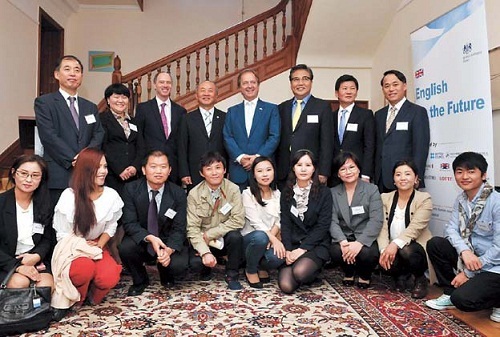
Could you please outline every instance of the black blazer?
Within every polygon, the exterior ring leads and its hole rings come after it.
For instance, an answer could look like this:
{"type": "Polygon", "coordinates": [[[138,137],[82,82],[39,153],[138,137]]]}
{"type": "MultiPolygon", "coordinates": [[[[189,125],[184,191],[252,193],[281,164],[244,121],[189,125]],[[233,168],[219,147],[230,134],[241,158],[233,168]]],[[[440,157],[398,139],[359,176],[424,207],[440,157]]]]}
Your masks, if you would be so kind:
{"type": "Polygon", "coordinates": [[[119,176],[127,166],[134,166],[138,174],[127,181],[132,181],[141,175],[142,162],[145,155],[145,148],[142,131],[137,124],[135,118],[130,118],[129,125],[137,126],[135,132],[132,127],[128,140],[122,127],[111,111],[109,110],[99,115],[105,134],[102,146],[106,156],[108,167],[108,174],[106,178],[106,185],[116,190],[121,195],[125,183],[119,176]]]}
{"type": "Polygon", "coordinates": [[[43,95],[35,99],[34,105],[36,121],[40,139],[44,149],[43,157],[47,162],[49,174],[48,187],[51,189],[64,189],[68,187],[70,176],[72,169],[72,161],[76,154],[86,147],[92,147],[100,149],[103,141],[104,133],[98,114],[97,106],[91,102],[79,96],[77,100],[79,112],[79,131],[76,127],[67,103],[59,91],[43,95]]]}
{"type": "Polygon", "coordinates": [[[212,127],[210,135],[207,134],[202,114],[199,109],[190,112],[182,117],[178,141],[178,153],[180,178],[191,176],[193,187],[203,180],[199,173],[199,165],[201,156],[208,151],[217,151],[227,160],[227,154],[224,146],[223,135],[223,130],[226,113],[216,108],[215,107],[212,123],[212,127]]]}
{"type": "Polygon", "coordinates": [[[327,101],[311,96],[304,108],[294,131],[292,131],[292,108],[293,98],[282,103],[278,106],[281,120],[281,136],[276,155],[277,168],[279,180],[285,180],[290,170],[290,159],[297,150],[302,149],[308,149],[314,153],[318,162],[318,173],[325,176],[330,176],[333,150],[332,114],[330,106],[327,101]]]}
{"type": "Polygon", "coordinates": [[[287,189],[285,189],[281,195],[280,205],[281,207],[281,231],[282,241],[287,251],[291,251],[297,248],[301,248],[307,250],[314,250],[318,256],[326,261],[330,259],[329,253],[330,239],[329,229],[331,224],[332,216],[332,196],[329,189],[325,186],[320,186],[319,194],[315,199],[309,196],[308,209],[305,213],[303,221],[298,217],[291,213],[291,206],[296,206],[296,202],[292,195],[291,200],[286,200],[287,189]]]}
{"type": "Polygon", "coordinates": [[[420,187],[425,187],[424,179],[425,175],[425,168],[429,150],[430,138],[429,118],[425,108],[406,100],[397,114],[387,134],[385,132],[388,110],[388,106],[377,111],[375,115],[377,135],[377,139],[375,165],[375,183],[380,187],[382,180],[385,187],[390,190],[394,190],[393,177],[392,173],[393,167],[397,161],[405,159],[412,159],[415,163],[417,167],[420,179],[420,187]]]}
{"type": "MultiPolygon", "coordinates": [[[[361,165],[360,169],[362,175],[369,176],[372,180],[374,177],[374,162],[376,137],[375,126],[375,119],[372,110],[362,108],[354,105],[346,125],[351,127],[349,131],[347,127],[344,133],[343,143],[340,143],[338,131],[338,116],[339,110],[333,111],[333,123],[334,135],[333,140],[334,142],[333,147],[334,151],[333,158],[343,151],[348,151],[354,153],[360,161],[361,165]]],[[[331,177],[334,182],[333,185],[337,185],[341,182],[338,176],[338,172],[334,172],[335,168],[332,167],[331,177]]]]}
{"type": "MultiPolygon", "coordinates": [[[[159,211],[158,218],[159,238],[169,247],[177,251],[181,251],[186,240],[186,210],[187,206],[186,193],[178,186],[172,183],[168,182],[165,184],[159,211]],[[177,213],[171,218],[165,214],[170,209],[177,213]]],[[[125,185],[123,196],[124,205],[123,210],[123,214],[121,219],[126,236],[130,236],[135,243],[141,244],[149,233],[147,227],[149,202],[148,188],[146,179],[143,177],[125,185]]]]}
{"type": "Polygon", "coordinates": [[[168,140],[166,138],[164,132],[159,109],[157,103],[156,97],[148,101],[137,105],[135,117],[139,127],[143,132],[146,148],[146,152],[153,150],[161,150],[167,154],[172,170],[168,180],[178,184],[180,178],[178,170],[177,148],[178,144],[177,140],[182,116],[187,113],[185,109],[171,100],[171,128],[168,140]]]}
{"type": "MultiPolygon", "coordinates": [[[[13,268],[17,261],[15,257],[18,236],[16,212],[16,205],[14,188],[0,194],[0,274],[3,278],[13,268]]],[[[33,234],[33,240],[35,247],[29,252],[39,254],[43,262],[48,266],[50,265],[50,252],[52,248],[51,242],[52,232],[52,216],[47,216],[43,223],[44,229],[43,234],[33,234]]],[[[38,212],[35,207],[34,212],[35,220],[38,212]]]]}

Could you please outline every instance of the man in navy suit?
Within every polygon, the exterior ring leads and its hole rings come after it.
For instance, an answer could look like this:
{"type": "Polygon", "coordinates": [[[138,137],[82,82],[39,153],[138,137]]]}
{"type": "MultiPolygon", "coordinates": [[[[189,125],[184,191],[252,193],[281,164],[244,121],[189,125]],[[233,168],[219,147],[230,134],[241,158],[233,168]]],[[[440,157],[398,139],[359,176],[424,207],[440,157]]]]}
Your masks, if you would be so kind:
{"type": "MultiPolygon", "coordinates": [[[[354,153],[361,163],[361,171],[362,179],[368,182],[373,179],[374,169],[375,144],[376,142],[375,121],[373,111],[359,107],[355,103],[359,86],[357,79],[351,75],[342,75],[336,80],[335,87],[335,94],[339,101],[339,109],[333,112],[333,128],[335,132],[333,139],[334,143],[333,146],[334,150],[333,159],[341,152],[346,151],[354,153]]],[[[341,181],[338,177],[338,173],[332,171],[329,181],[331,187],[338,185],[341,181]]]]}
{"type": "Polygon", "coordinates": [[[405,75],[397,70],[389,70],[384,73],[381,83],[383,92],[389,104],[375,113],[377,139],[375,165],[375,183],[379,188],[380,192],[389,192],[395,189],[392,172],[394,166],[397,161],[405,159],[410,159],[414,161],[417,167],[420,180],[420,187],[424,187],[425,167],[429,149],[430,137],[429,121],[426,109],[407,100],[405,96],[407,87],[405,75]]]}
{"type": "Polygon", "coordinates": [[[169,177],[170,181],[179,184],[180,180],[178,169],[178,148],[177,139],[181,120],[183,115],[186,114],[186,109],[177,104],[170,99],[172,84],[172,79],[170,74],[166,72],[158,72],[154,78],[154,85],[156,92],[156,97],[146,102],[138,104],[136,110],[136,118],[139,128],[143,130],[144,139],[146,146],[146,151],[159,150],[165,152],[168,156],[172,171],[169,177]]]}
{"type": "Polygon", "coordinates": [[[217,88],[214,82],[210,81],[204,81],[198,85],[196,92],[196,96],[199,106],[199,108],[186,114],[182,119],[179,135],[179,143],[178,147],[179,161],[179,170],[182,183],[190,190],[203,180],[199,171],[200,158],[208,151],[219,152],[227,161],[227,155],[224,147],[223,136],[222,132],[226,115],[226,113],[214,107],[217,97],[217,88]]]}
{"type": "Polygon", "coordinates": [[[187,269],[189,259],[186,232],[186,213],[187,205],[186,194],[179,186],[167,181],[171,169],[168,158],[165,153],[156,150],[149,153],[143,163],[142,170],[144,177],[125,185],[123,196],[124,206],[122,219],[125,235],[119,247],[120,256],[124,264],[132,275],[133,283],[128,292],[128,296],[136,296],[141,294],[149,284],[149,278],[143,262],[156,261],[162,285],[168,289],[175,285],[175,277],[183,274],[187,269]],[[152,227],[151,221],[156,221],[156,226],[152,227]],[[155,213],[151,213],[152,201],[155,213]]]}
{"type": "Polygon", "coordinates": [[[251,69],[245,69],[238,75],[238,86],[244,99],[243,102],[228,109],[223,131],[224,141],[230,159],[229,164],[229,179],[238,185],[241,191],[248,186],[248,175],[254,160],[258,156],[263,156],[272,157],[278,145],[280,137],[280,120],[278,110],[276,105],[271,103],[265,102],[258,98],[259,90],[259,79],[255,71],[251,69]]]}
{"type": "Polygon", "coordinates": [[[62,192],[68,185],[74,161],[81,150],[87,147],[100,148],[104,137],[104,131],[98,116],[97,106],[91,102],[79,96],[77,91],[82,82],[83,74],[83,66],[80,60],[72,55],[65,55],[58,60],[54,72],[54,76],[59,82],[59,91],[35,98],[34,106],[36,121],[40,139],[44,149],[43,157],[47,161],[49,174],[48,186],[50,191],[51,201],[54,207],[62,192]]]}
{"type": "Polygon", "coordinates": [[[279,112],[281,120],[281,136],[279,145],[276,153],[278,184],[281,188],[285,185],[287,177],[290,171],[290,160],[297,150],[307,149],[314,153],[315,157],[318,158],[318,170],[320,182],[325,184],[331,172],[331,163],[333,159],[333,136],[332,115],[330,105],[327,101],[314,97],[311,93],[313,78],[313,73],[311,68],[304,64],[299,64],[291,68],[289,76],[292,91],[294,95],[292,99],[282,102],[279,106],[279,112]]]}

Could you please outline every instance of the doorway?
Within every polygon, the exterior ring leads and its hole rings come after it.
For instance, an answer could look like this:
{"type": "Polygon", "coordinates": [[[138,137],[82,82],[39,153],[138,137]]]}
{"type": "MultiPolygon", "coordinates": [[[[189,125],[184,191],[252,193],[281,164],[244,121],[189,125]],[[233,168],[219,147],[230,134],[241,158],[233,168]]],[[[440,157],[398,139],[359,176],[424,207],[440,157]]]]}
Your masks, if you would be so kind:
{"type": "Polygon", "coordinates": [[[64,29],[41,8],[39,8],[39,73],[38,94],[41,95],[58,90],[59,85],[53,74],[56,62],[60,57],[64,55],[64,29]]]}

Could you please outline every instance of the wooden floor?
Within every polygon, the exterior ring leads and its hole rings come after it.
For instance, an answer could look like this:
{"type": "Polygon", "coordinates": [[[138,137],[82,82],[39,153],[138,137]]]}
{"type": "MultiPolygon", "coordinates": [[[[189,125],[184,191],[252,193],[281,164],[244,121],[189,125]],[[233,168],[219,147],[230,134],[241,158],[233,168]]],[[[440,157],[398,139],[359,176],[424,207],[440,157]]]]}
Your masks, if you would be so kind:
{"type": "MultiPolygon", "coordinates": [[[[500,323],[497,323],[489,319],[492,310],[485,310],[477,312],[464,312],[457,309],[447,309],[455,316],[465,322],[479,331],[486,336],[491,337],[496,337],[500,336],[500,323]]],[[[429,295],[426,297],[429,299],[435,298],[441,295],[442,291],[436,286],[431,286],[429,290],[429,295]]]]}

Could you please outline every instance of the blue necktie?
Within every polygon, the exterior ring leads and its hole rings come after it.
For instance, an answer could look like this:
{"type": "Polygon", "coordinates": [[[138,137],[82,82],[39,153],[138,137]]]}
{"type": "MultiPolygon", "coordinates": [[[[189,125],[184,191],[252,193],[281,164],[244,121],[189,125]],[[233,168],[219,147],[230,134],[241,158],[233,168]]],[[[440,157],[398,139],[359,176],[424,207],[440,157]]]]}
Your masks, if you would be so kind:
{"type": "MultiPolygon", "coordinates": [[[[151,234],[157,237],[158,237],[159,233],[158,226],[158,212],[156,200],[156,195],[160,192],[156,190],[151,190],[152,196],[149,206],[148,211],[148,222],[147,220],[149,234],[151,234]]],[[[153,248],[151,243],[148,243],[147,250],[150,255],[155,256],[156,254],[153,248]]]]}
{"type": "Polygon", "coordinates": [[[339,132],[339,139],[340,143],[342,143],[346,126],[346,112],[347,114],[348,110],[344,109],[342,110],[341,111],[341,116],[340,120],[338,134],[339,132]]]}

